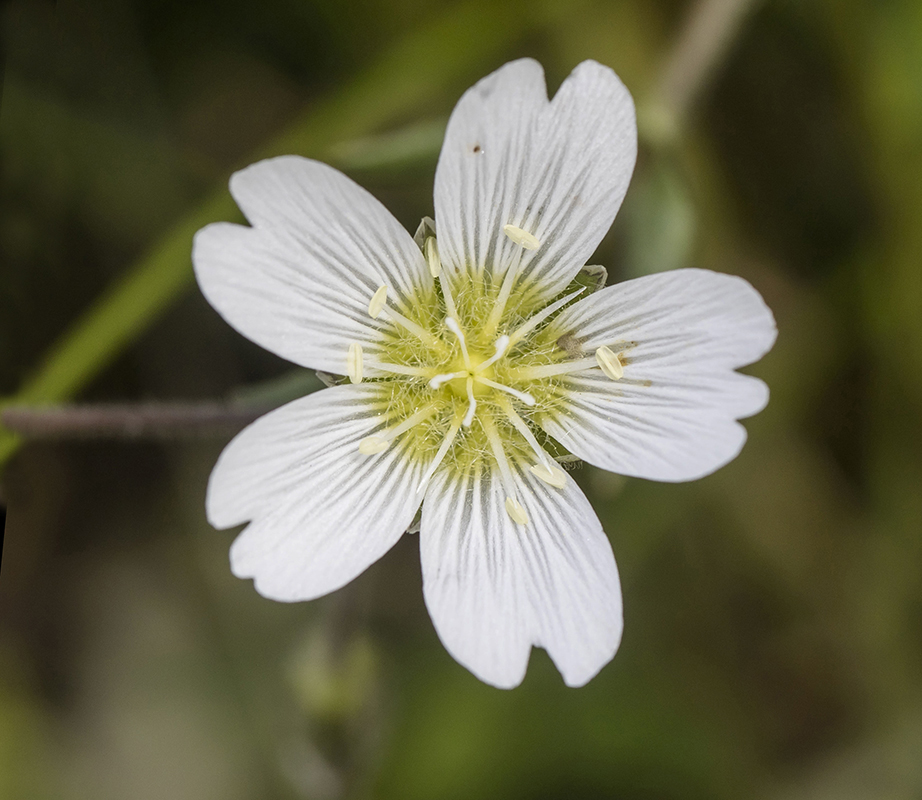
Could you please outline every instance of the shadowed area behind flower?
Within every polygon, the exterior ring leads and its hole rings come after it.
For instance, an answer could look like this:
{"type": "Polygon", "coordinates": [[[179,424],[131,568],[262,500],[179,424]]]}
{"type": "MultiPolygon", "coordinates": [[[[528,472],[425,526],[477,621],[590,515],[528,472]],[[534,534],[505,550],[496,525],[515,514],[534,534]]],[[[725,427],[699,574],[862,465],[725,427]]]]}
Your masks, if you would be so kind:
{"type": "MultiPolygon", "coordinates": [[[[178,223],[200,216],[211,193],[226,193],[226,174],[299,131],[385,204],[410,231],[432,208],[431,188],[441,126],[463,89],[505,61],[528,54],[544,63],[552,89],[588,57],[614,67],[636,97],[641,129],[641,159],[616,227],[590,262],[606,264],[612,281],[690,265],[744,276],[766,297],[781,330],[773,353],[751,371],[772,387],[769,408],[746,422],[750,440],[736,462],[702,481],[674,486],[621,478],[585,466],[570,473],[588,495],[615,547],[623,582],[626,628],[618,658],[582,690],[567,690],[546,654],[535,651],[523,686],[506,694],[482,685],[441,649],[422,602],[417,538],[408,536],[350,587],[311,604],[265,602],[226,568],[230,534],[213,532],[202,515],[205,481],[223,443],[28,443],[6,467],[0,497],[8,509],[0,585],[0,796],[47,798],[524,798],[888,800],[922,793],[922,649],[919,645],[922,454],[922,337],[919,265],[920,11],[914,1],[763,3],[737,33],[690,115],[676,127],[663,111],[658,84],[691,6],[680,2],[581,2],[524,7],[473,2],[442,9],[418,2],[123,3],[15,1],[4,6],[5,73],[0,121],[0,395],[13,396],[74,322],[178,223]]],[[[117,345],[77,386],[82,402],[210,401],[239,394],[283,399],[288,365],[238,337],[191,292],[186,263],[147,327],[122,326],[117,345]]],[[[147,314],[151,297],[139,290],[121,314],[147,314]]]]}

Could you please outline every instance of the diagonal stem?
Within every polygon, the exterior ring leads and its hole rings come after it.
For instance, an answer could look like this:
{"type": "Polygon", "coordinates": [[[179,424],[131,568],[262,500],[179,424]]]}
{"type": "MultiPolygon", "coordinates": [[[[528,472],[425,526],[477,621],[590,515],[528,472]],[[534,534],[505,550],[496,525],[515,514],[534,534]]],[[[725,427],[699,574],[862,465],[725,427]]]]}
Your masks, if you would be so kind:
{"type": "Polygon", "coordinates": [[[244,405],[214,402],[188,403],[65,405],[46,407],[25,407],[9,406],[0,410],[0,421],[7,429],[26,438],[53,440],[100,438],[125,439],[167,439],[197,437],[226,437],[228,433],[236,431],[272,409],[271,405],[244,405]]]}
{"type": "Polygon", "coordinates": [[[760,0],[697,0],[691,10],[679,38],[664,67],[657,93],[676,127],[681,128],[691,108],[696,102],[720,63],[725,57],[748,17],[760,3],[760,0]]]}

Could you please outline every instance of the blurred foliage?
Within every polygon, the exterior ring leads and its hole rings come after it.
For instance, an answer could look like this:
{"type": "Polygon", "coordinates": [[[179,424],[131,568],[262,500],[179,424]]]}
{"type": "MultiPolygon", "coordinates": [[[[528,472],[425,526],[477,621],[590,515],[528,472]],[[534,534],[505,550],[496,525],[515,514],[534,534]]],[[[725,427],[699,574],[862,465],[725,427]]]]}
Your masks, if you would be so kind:
{"type": "MultiPolygon", "coordinates": [[[[575,473],[609,531],[623,576],[627,629],[619,656],[583,690],[567,690],[544,652],[535,652],[523,687],[504,693],[480,684],[441,649],[422,602],[416,540],[411,536],[349,587],[321,601],[286,606],[264,600],[227,570],[229,535],[212,532],[203,518],[204,486],[221,444],[28,444],[7,464],[1,490],[9,511],[0,592],[0,798],[411,798],[897,800],[922,797],[922,270],[922,6],[915,0],[767,0],[747,19],[689,117],[670,137],[650,126],[623,213],[594,258],[614,280],[689,264],[744,275],[776,312],[780,333],[775,350],[753,370],[773,388],[769,409],[747,422],[751,440],[737,461],[705,480],[681,486],[630,481],[585,467],[575,473]]],[[[432,178],[443,123],[463,88],[505,61],[526,54],[542,60],[553,88],[585,57],[614,66],[633,92],[643,120],[656,120],[657,86],[691,6],[679,0],[541,0],[535,3],[303,0],[156,2],[149,0],[13,0],[3,7],[4,74],[0,134],[0,396],[27,402],[278,396],[316,384],[232,332],[194,291],[189,260],[190,235],[206,221],[236,217],[225,183],[230,170],[272,153],[297,152],[331,161],[374,191],[411,231],[431,207],[432,178]]]]}

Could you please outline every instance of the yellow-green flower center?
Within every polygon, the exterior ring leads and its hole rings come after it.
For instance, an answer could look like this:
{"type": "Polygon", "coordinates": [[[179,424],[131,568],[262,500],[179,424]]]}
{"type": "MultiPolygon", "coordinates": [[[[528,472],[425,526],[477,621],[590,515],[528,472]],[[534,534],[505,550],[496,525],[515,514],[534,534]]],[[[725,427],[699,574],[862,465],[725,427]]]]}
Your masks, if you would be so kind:
{"type": "Polygon", "coordinates": [[[544,482],[561,489],[567,480],[550,453],[562,449],[541,430],[542,415],[557,414],[566,406],[566,374],[600,367],[611,379],[619,379],[620,357],[609,348],[583,354],[576,336],[553,331],[550,324],[556,314],[584,290],[576,289],[550,303],[534,300],[531,283],[516,281],[522,253],[541,245],[532,235],[506,225],[505,234],[520,247],[512,264],[497,277],[471,270],[448,277],[442,272],[434,237],[429,238],[424,249],[434,281],[399,305],[388,301],[388,287],[379,287],[369,299],[368,315],[390,321],[376,352],[365,355],[359,343],[350,347],[346,371],[353,383],[374,383],[380,392],[374,408],[378,423],[374,433],[364,438],[358,449],[370,458],[397,443],[407,456],[427,465],[420,492],[439,467],[460,475],[498,469],[507,493],[506,510],[517,524],[527,524],[528,517],[516,495],[512,466],[524,466],[544,482]]]}

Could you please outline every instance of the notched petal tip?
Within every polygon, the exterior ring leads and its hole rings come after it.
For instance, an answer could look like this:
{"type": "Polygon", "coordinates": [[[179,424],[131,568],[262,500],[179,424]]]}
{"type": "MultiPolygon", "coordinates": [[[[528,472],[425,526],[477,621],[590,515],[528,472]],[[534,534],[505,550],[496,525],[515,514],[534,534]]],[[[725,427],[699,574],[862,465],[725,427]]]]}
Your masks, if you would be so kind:
{"type": "Polygon", "coordinates": [[[543,89],[545,101],[547,97],[544,67],[537,60],[527,57],[508,62],[477,82],[466,94],[471,93],[479,95],[483,99],[487,99],[498,91],[505,92],[516,88],[517,83],[519,87],[527,85],[536,86],[539,82],[543,89]]]}
{"type": "Polygon", "coordinates": [[[237,247],[241,236],[245,236],[249,228],[238,224],[222,221],[208,224],[194,233],[191,255],[193,270],[200,287],[204,294],[211,286],[213,273],[220,269],[228,254],[237,247]]]}
{"type": "MultiPolygon", "coordinates": [[[[234,172],[229,179],[229,190],[237,205],[246,215],[248,202],[253,192],[268,188],[276,191],[288,181],[296,181],[312,168],[323,169],[332,169],[327,164],[298,155],[281,155],[260,160],[234,172]]],[[[256,222],[248,217],[249,221],[255,226],[256,222]]]]}
{"type": "Polygon", "coordinates": [[[586,685],[600,673],[614,658],[620,646],[623,632],[623,617],[619,616],[617,631],[614,641],[604,654],[595,661],[575,667],[564,667],[557,663],[565,685],[570,688],[580,688],[586,685]]]}
{"type": "Polygon", "coordinates": [[[629,184],[637,149],[636,116],[630,94],[612,70],[589,60],[576,67],[549,101],[543,68],[531,59],[511,62],[478,83],[462,97],[451,116],[436,173],[435,202],[443,264],[454,270],[472,268],[505,272],[512,249],[496,235],[509,223],[528,231],[541,248],[528,256],[519,279],[535,283],[535,296],[546,300],[560,293],[570,282],[610,228],[629,184]]]}
{"type": "Polygon", "coordinates": [[[483,474],[475,479],[454,480],[442,473],[434,478],[423,507],[420,541],[425,601],[441,641],[452,656],[484,682],[499,688],[513,688],[522,682],[533,646],[545,648],[568,686],[583,686],[611,660],[619,646],[623,624],[620,583],[611,547],[590,504],[572,480],[562,489],[550,487],[521,464],[517,466],[513,477],[515,493],[528,498],[530,521],[525,529],[517,526],[508,513],[508,482],[498,473],[483,474]]]}
{"type": "Polygon", "coordinates": [[[368,280],[387,285],[392,302],[404,302],[429,278],[427,264],[407,231],[374,196],[333,167],[298,156],[280,156],[255,163],[231,176],[231,193],[250,225],[219,223],[204,228],[194,238],[193,257],[197,279],[207,299],[223,318],[249,339],[300,366],[336,373],[343,372],[342,352],[351,342],[376,343],[382,338],[381,327],[369,326],[355,312],[368,307],[369,297],[363,290],[368,280]]]}
{"type": "Polygon", "coordinates": [[[528,658],[526,658],[524,664],[520,670],[513,671],[508,674],[499,675],[492,671],[484,673],[476,668],[478,667],[467,664],[460,660],[457,661],[482,682],[497,689],[504,690],[509,690],[514,689],[521,685],[527,672],[528,658]]]}
{"type": "Polygon", "coordinates": [[[574,76],[582,80],[590,80],[608,83],[621,89],[630,96],[630,93],[627,87],[617,74],[614,69],[593,59],[586,59],[578,64],[571,72],[571,76],[574,76]]]}

